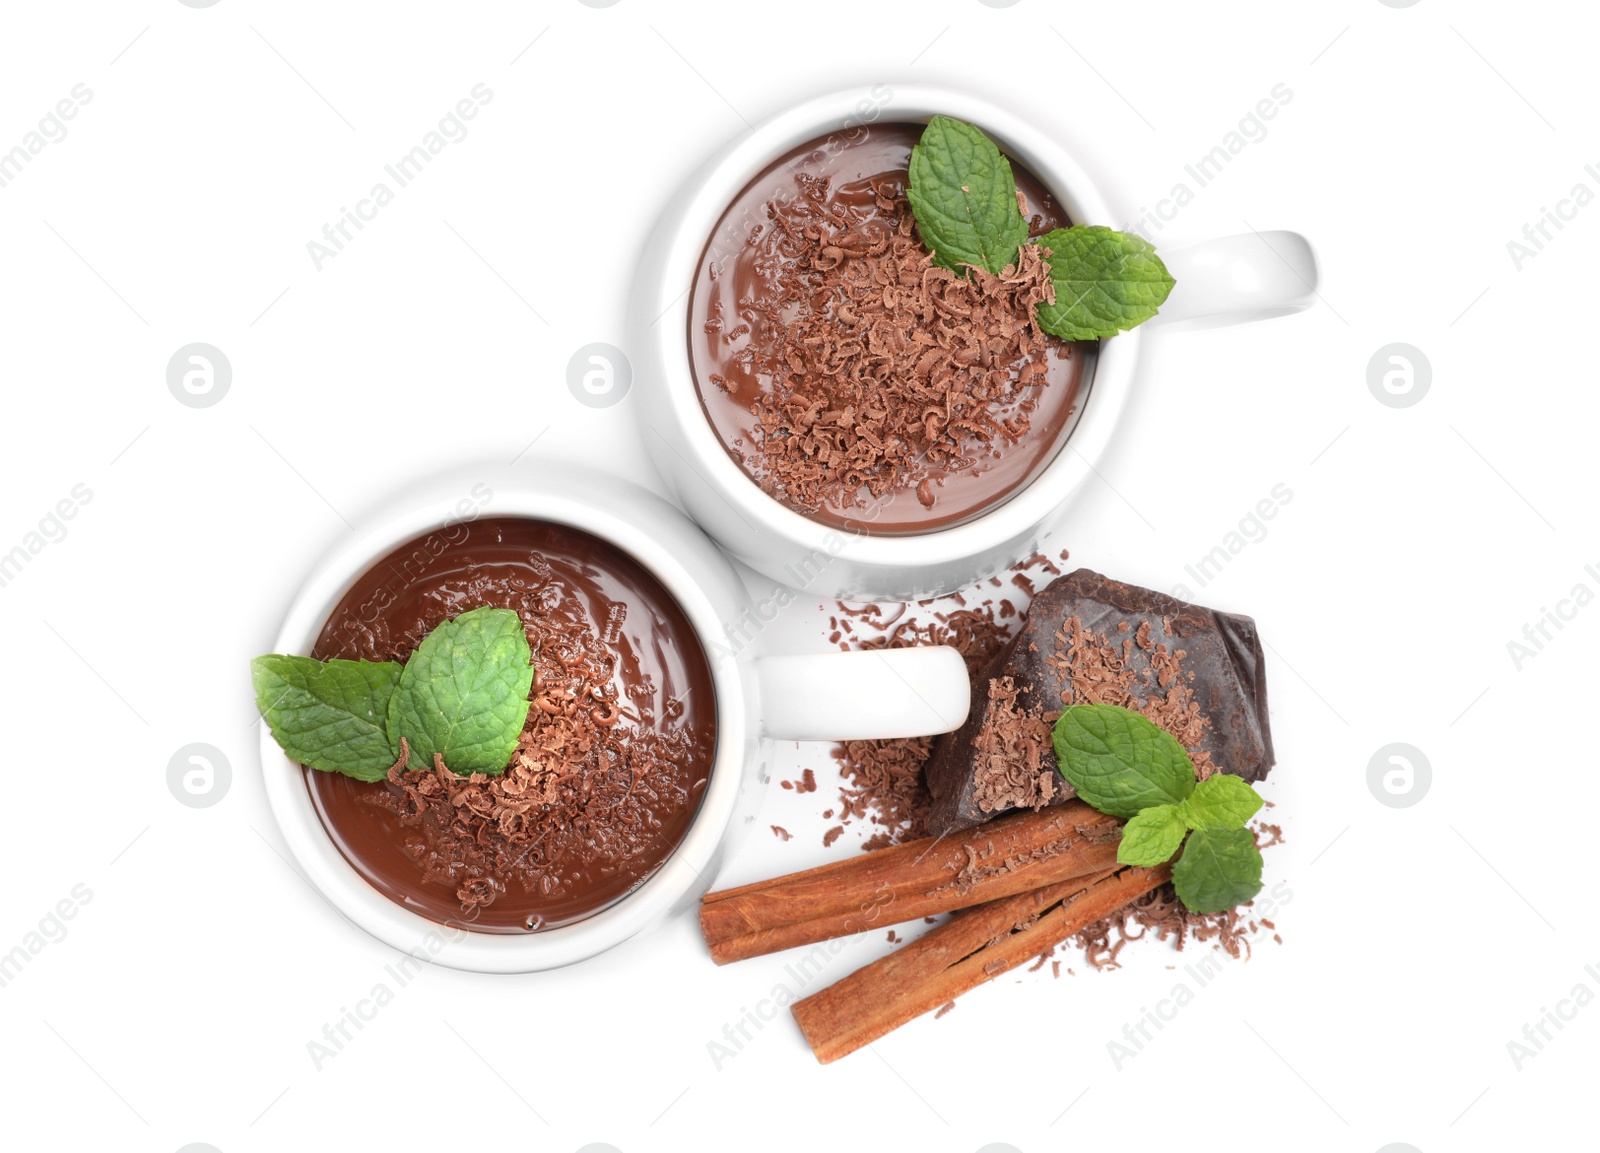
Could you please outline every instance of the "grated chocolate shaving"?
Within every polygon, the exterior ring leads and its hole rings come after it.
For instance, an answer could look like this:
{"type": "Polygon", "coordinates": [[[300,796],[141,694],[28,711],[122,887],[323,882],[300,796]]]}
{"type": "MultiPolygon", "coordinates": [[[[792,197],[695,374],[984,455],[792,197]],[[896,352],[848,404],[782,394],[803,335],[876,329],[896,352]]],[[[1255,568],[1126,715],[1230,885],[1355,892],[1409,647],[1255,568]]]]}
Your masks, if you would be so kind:
{"type": "Polygon", "coordinates": [[[1070,346],[1038,328],[1034,307],[1054,300],[1054,287],[1041,248],[1024,244],[1015,263],[995,275],[976,267],[963,276],[935,265],[917,233],[905,193],[889,182],[873,183],[874,210],[864,214],[830,201],[827,179],[801,176],[797,195],[767,204],[768,225],[756,225],[751,240],[764,235],[788,267],[777,291],[747,304],[754,312],[735,332],[753,323],[773,337],[748,350],[746,370],[771,382],[752,406],[752,474],[776,498],[811,511],[829,504],[860,507],[900,489],[914,489],[925,507],[934,505],[934,474],[973,469],[1027,432],[1034,403],[1030,390],[1047,380],[1047,356],[1070,356],[1070,346]]]}
{"type": "Polygon", "coordinates": [[[1010,676],[990,680],[987,695],[995,704],[973,740],[975,800],[981,810],[992,813],[1020,806],[1036,810],[1045,806],[1057,795],[1059,775],[1053,764],[1052,725],[1041,710],[1020,710],[1016,703],[1018,691],[1010,676]]]}
{"type": "Polygon", "coordinates": [[[1213,944],[1235,959],[1249,959],[1251,952],[1250,938],[1259,931],[1260,925],[1249,918],[1248,905],[1218,913],[1205,914],[1193,912],[1182,905],[1171,885],[1167,884],[1147,894],[1123,909],[1118,915],[1087,926],[1070,940],[1071,945],[1082,949],[1089,964],[1098,970],[1120,968],[1119,955],[1128,944],[1153,934],[1156,940],[1171,942],[1173,948],[1181,952],[1188,941],[1213,944]]]}
{"type": "Polygon", "coordinates": [[[362,799],[395,813],[408,831],[406,847],[428,880],[454,885],[463,913],[489,905],[510,886],[555,897],[588,884],[587,871],[619,867],[640,854],[657,852],[649,835],[661,813],[683,808],[696,788],[708,738],[674,726],[663,732],[642,728],[636,702],[622,700],[612,680],[615,655],[577,597],[529,595],[519,608],[538,672],[531,709],[509,766],[501,775],[457,775],[437,755],[433,767],[411,767],[409,745],[388,773],[386,785],[362,799]]]}
{"type": "MultiPolygon", "coordinates": [[[[1274,922],[1266,918],[1253,918],[1248,914],[1254,902],[1217,914],[1196,913],[1183,906],[1169,882],[1123,909],[1120,914],[1085,927],[1070,943],[1083,951],[1088,962],[1097,970],[1118,968],[1120,951],[1131,941],[1141,940],[1153,932],[1157,940],[1170,941],[1175,949],[1181,952],[1188,940],[1212,944],[1234,959],[1250,959],[1252,938],[1271,931],[1274,943],[1283,944],[1274,922]]],[[[1259,849],[1269,848],[1284,842],[1280,827],[1258,821],[1251,826],[1259,849]]]]}

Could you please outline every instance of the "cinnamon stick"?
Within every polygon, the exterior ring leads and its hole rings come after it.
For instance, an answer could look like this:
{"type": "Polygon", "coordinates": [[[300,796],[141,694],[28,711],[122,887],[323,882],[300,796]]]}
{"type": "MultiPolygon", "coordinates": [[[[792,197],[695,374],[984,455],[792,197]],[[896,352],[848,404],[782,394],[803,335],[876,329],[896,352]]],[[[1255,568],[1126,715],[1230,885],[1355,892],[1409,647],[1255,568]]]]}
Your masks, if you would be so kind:
{"type": "Polygon", "coordinates": [[[1095,876],[1114,865],[1121,823],[1076,800],[1047,810],[1019,813],[947,837],[925,838],[779,878],[706,895],[701,906],[701,927],[714,961],[721,964],[997,900],[1064,881],[1095,876]]]}
{"type": "Polygon", "coordinates": [[[1169,880],[1169,868],[1114,867],[1093,877],[1062,882],[1000,900],[957,917],[896,951],[791,1006],[791,1011],[820,1063],[829,1063],[875,1041],[918,1016],[938,1009],[962,994],[1039,955],[1169,880]]]}

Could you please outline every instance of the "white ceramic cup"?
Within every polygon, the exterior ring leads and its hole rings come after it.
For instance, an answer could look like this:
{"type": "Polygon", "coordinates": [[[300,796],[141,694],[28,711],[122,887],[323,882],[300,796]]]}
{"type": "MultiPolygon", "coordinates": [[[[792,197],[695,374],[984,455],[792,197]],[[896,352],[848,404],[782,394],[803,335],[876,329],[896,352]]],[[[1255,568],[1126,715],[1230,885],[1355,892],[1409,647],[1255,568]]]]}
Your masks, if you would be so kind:
{"type": "MultiPolygon", "coordinates": [[[[671,201],[645,248],[631,299],[628,332],[649,450],[680,504],[728,551],[768,577],[828,599],[909,600],[945,593],[990,576],[1033,554],[1098,467],[1126,406],[1142,337],[1138,328],[1102,342],[1080,418],[1052,462],[1032,482],[995,507],[964,523],[921,534],[876,535],[841,529],[804,517],[764,493],[731,457],[704,414],[691,368],[688,333],[691,292],[705,248],[725,211],[751,181],[794,148],[831,137],[847,142],[862,123],[864,104],[871,104],[873,122],[924,122],[939,113],[974,122],[1055,195],[1073,223],[1119,226],[1095,183],[1072,155],[1037,122],[955,88],[919,84],[895,86],[883,101],[867,100],[861,87],[810,99],[761,123],[726,147],[688,181],[671,201]]],[[[1227,323],[1298,311],[1315,298],[1316,264],[1308,242],[1292,232],[1252,233],[1160,253],[1177,283],[1159,319],[1227,323]]]]}
{"type": "Polygon", "coordinates": [[[959,728],[969,707],[969,680],[959,653],[943,646],[869,652],[781,655],[770,653],[759,635],[735,634],[727,626],[751,619],[746,590],[726,557],[682,512],[633,484],[597,475],[535,480],[476,474],[434,481],[399,497],[323,559],[293,599],[273,647],[276,652],[307,655],[339,600],[372,565],[400,544],[467,519],[514,516],[571,526],[611,543],[652,573],[682,608],[708,658],[715,693],[716,733],[714,759],[698,809],[683,839],[658,871],[612,906],[572,925],[521,935],[450,931],[392,901],[363,880],[333,844],[313,806],[302,767],[285,756],[264,724],[259,747],[267,798],[295,861],[323,896],[351,922],[404,953],[446,937],[449,947],[427,949],[430,959],[456,968],[487,972],[523,972],[555,968],[594,956],[698,901],[739,834],[753,822],[771,740],[878,738],[933,734],[959,728]]]}

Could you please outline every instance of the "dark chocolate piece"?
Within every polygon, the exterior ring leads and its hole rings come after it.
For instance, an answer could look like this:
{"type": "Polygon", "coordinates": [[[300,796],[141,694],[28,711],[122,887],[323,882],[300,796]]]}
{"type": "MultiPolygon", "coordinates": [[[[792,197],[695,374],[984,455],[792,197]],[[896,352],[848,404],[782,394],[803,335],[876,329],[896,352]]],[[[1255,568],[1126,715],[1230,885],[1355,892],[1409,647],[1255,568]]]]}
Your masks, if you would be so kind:
{"type": "Polygon", "coordinates": [[[1189,750],[1202,777],[1218,769],[1254,782],[1264,777],[1274,763],[1268,716],[1263,650],[1252,618],[1220,612],[1079,569],[1052,582],[1036,594],[1019,635],[974,677],[970,716],[961,729],[940,737],[924,772],[933,800],[927,831],[942,833],[973,826],[1017,807],[1058,804],[1073,793],[1058,773],[1047,731],[1065,705],[1088,702],[1113,703],[1136,709],[1167,729],[1189,750]]]}

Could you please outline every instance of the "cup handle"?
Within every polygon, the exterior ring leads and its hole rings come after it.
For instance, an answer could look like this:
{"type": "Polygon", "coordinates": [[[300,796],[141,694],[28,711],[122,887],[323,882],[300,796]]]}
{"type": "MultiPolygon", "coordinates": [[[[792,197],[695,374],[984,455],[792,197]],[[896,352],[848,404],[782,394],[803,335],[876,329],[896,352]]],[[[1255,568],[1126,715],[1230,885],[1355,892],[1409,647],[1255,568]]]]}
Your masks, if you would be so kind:
{"type": "Polygon", "coordinates": [[[1158,322],[1204,321],[1206,328],[1298,312],[1310,306],[1316,297],[1318,265],[1310,243],[1297,232],[1275,231],[1242,233],[1159,253],[1176,283],[1170,297],[1154,320],[1158,322]]]}
{"type": "Polygon", "coordinates": [[[841,740],[897,738],[938,734],[956,729],[966,720],[970,702],[970,680],[961,654],[950,645],[763,657],[756,664],[764,735],[780,740],[841,740]]]}

